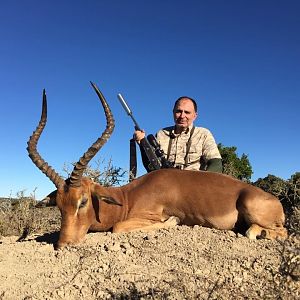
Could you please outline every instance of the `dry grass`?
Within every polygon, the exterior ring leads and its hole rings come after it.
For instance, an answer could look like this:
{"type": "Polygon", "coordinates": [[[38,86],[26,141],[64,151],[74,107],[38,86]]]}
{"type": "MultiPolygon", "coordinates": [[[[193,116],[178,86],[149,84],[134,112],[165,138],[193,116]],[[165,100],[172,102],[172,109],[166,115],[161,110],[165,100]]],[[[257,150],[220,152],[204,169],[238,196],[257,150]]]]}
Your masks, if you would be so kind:
{"type": "Polygon", "coordinates": [[[20,236],[20,240],[24,238],[29,234],[42,233],[52,231],[56,231],[60,229],[60,213],[58,208],[54,207],[36,208],[37,201],[32,197],[26,197],[22,194],[20,197],[15,199],[11,198],[0,198],[0,236],[9,236],[11,235],[20,236]]]}

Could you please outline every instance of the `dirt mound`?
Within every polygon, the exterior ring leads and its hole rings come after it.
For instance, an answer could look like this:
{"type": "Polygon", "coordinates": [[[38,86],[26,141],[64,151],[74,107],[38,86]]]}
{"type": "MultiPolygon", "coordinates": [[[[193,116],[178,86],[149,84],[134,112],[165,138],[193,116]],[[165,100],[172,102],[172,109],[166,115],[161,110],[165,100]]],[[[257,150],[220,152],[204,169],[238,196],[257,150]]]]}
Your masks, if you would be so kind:
{"type": "MultiPolygon", "coordinates": [[[[294,276],[285,261],[286,253],[289,248],[280,242],[264,240],[253,241],[229,231],[225,232],[196,226],[192,228],[185,226],[176,226],[175,228],[165,229],[149,233],[138,232],[125,234],[97,233],[89,233],[82,245],[57,251],[53,250],[53,242],[57,239],[58,233],[54,233],[28,237],[22,242],[16,242],[17,237],[3,237],[0,242],[0,299],[142,299],[299,299],[300,288],[297,268],[293,267],[294,276]]],[[[293,239],[293,254],[299,247],[299,239],[293,239]]]]}

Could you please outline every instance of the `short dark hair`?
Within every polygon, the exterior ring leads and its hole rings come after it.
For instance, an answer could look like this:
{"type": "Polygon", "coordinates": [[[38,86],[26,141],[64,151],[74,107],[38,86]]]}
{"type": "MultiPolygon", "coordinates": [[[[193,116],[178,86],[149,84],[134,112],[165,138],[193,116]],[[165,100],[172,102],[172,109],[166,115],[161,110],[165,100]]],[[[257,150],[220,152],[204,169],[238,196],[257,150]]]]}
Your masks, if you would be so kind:
{"type": "Polygon", "coordinates": [[[174,112],[175,110],[175,109],[178,104],[180,100],[185,99],[185,98],[190,100],[191,101],[192,101],[194,108],[195,112],[197,112],[197,103],[193,98],[186,96],[182,96],[178,98],[175,102],[173,109],[174,112]]]}

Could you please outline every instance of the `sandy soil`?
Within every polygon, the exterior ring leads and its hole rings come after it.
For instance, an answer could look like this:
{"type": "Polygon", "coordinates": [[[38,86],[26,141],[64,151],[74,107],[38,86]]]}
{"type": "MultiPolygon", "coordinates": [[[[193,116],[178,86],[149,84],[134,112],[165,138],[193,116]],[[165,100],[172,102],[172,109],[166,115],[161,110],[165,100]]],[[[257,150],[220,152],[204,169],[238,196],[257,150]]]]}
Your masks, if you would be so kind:
{"type": "Polygon", "coordinates": [[[58,251],[54,250],[53,243],[57,238],[57,232],[27,237],[23,242],[17,242],[17,237],[2,237],[0,241],[0,299],[130,299],[300,299],[300,282],[283,274],[283,247],[281,242],[264,240],[251,241],[230,231],[225,232],[196,226],[192,228],[185,226],[176,226],[175,228],[165,229],[149,233],[136,232],[127,234],[93,233],[88,234],[84,243],[75,247],[68,247],[58,251]]]}

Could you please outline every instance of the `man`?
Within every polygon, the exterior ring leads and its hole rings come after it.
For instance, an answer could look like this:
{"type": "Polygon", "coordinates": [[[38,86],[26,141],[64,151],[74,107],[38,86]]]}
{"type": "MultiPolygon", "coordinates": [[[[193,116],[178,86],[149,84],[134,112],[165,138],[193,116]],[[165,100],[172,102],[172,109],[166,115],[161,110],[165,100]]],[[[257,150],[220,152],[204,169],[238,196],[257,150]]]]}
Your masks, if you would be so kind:
{"type": "MultiPolygon", "coordinates": [[[[157,140],[161,148],[164,152],[167,160],[174,164],[175,168],[190,170],[203,170],[222,173],[222,160],[217,145],[213,136],[208,129],[201,127],[195,127],[193,123],[197,117],[197,102],[190,97],[184,96],[177,99],[174,105],[173,114],[175,126],[167,127],[160,130],[156,135],[157,140]]],[[[139,145],[141,139],[145,138],[145,131],[135,131],[135,139],[139,145]]],[[[147,167],[149,163],[142,148],[140,146],[144,166],[149,171],[147,167]]]]}

